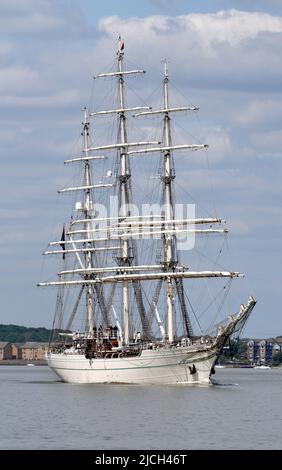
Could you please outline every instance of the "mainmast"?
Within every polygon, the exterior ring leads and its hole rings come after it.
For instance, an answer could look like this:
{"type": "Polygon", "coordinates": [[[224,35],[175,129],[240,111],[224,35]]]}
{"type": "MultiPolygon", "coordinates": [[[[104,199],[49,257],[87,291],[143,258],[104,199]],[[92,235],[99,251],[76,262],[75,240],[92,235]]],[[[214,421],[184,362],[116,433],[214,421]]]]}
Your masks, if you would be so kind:
{"type": "MultiPolygon", "coordinates": [[[[170,148],[164,152],[164,172],[162,178],[164,186],[165,212],[165,220],[169,223],[174,217],[174,208],[172,194],[172,182],[175,176],[174,175],[172,157],[170,148]]],[[[163,83],[164,105],[163,125],[164,137],[164,147],[171,148],[171,135],[169,111],[168,86],[168,71],[167,60],[164,58],[164,76],[163,83]]],[[[166,293],[167,315],[167,330],[169,343],[174,340],[174,289],[171,278],[166,278],[166,293]]],[[[176,261],[174,255],[174,235],[169,234],[164,234],[164,267],[166,271],[173,271],[176,261]]]]}
{"type": "MultiPolygon", "coordinates": [[[[119,46],[117,54],[117,71],[113,72],[97,74],[94,78],[109,77],[117,77],[118,81],[118,109],[107,110],[92,112],[88,116],[93,116],[113,114],[118,114],[118,142],[115,144],[111,144],[95,147],[90,147],[85,144],[84,153],[84,157],[80,159],[71,159],[66,162],[72,162],[94,158],[95,156],[88,156],[88,151],[105,150],[117,150],[119,158],[119,172],[118,177],[119,181],[118,204],[118,224],[126,219],[130,216],[130,209],[131,195],[129,181],[130,177],[130,173],[128,152],[130,147],[138,147],[146,145],[158,144],[158,142],[128,142],[126,130],[126,112],[147,110],[152,108],[141,106],[126,108],[124,96],[124,76],[135,74],[144,74],[145,70],[133,70],[123,71],[124,44],[119,36],[119,46]]],[[[120,270],[125,273],[132,264],[133,252],[132,237],[123,234],[119,235],[115,238],[120,240],[120,248],[117,258],[120,270]]],[[[125,345],[129,343],[131,334],[131,329],[129,311],[129,283],[125,279],[122,289],[122,313],[124,333],[123,337],[125,345]]],[[[141,318],[143,328],[144,319],[145,315],[141,307],[143,307],[142,300],[138,283],[134,283],[134,288],[135,296],[138,297],[138,308],[141,318]]],[[[84,231],[80,231],[80,233],[87,233],[87,227],[84,231]]],[[[101,185],[104,187],[113,185],[101,185]]],[[[78,233],[73,230],[73,234],[78,233]]],[[[87,185],[92,186],[88,182],[87,185]]],[[[115,239],[111,235],[110,238],[115,239]]],[[[91,229],[92,234],[94,229],[91,229]]],[[[92,239],[92,242],[96,241],[92,239]]],[[[87,266],[85,271],[87,272],[87,266]]]]}
{"type": "MultiPolygon", "coordinates": [[[[128,209],[128,180],[130,176],[128,166],[127,148],[123,145],[120,150],[119,181],[120,194],[119,203],[119,215],[123,218],[129,216],[128,209]]],[[[122,300],[124,335],[124,340],[125,344],[129,344],[130,334],[129,309],[129,296],[128,283],[124,281],[122,289],[122,300]]],[[[119,106],[122,111],[124,108],[124,81],[122,71],[123,73],[123,58],[124,54],[123,49],[124,46],[119,37],[119,49],[117,53],[118,62],[119,84],[119,106]]],[[[119,143],[122,145],[127,142],[126,125],[126,119],[125,114],[123,111],[119,113],[119,143]]],[[[120,260],[123,266],[129,266],[129,246],[128,239],[123,239],[121,242],[121,255],[120,260]]]]}
{"type": "MultiPolygon", "coordinates": [[[[86,188],[85,192],[84,211],[85,220],[84,224],[84,228],[86,231],[86,239],[91,239],[91,224],[89,219],[91,219],[91,208],[92,204],[91,195],[91,190],[86,188]]],[[[93,285],[87,283],[86,288],[86,295],[87,317],[87,323],[88,331],[91,332],[93,331],[93,285]]],[[[83,130],[82,134],[83,138],[83,151],[86,157],[88,157],[89,139],[89,125],[87,111],[85,107],[84,111],[84,115],[83,130]]],[[[85,160],[85,170],[84,168],[85,176],[85,184],[88,188],[92,186],[91,168],[90,165],[89,160],[85,160]]],[[[90,250],[85,252],[85,265],[86,269],[91,269],[93,266],[93,252],[90,250]]],[[[86,242],[86,247],[91,248],[91,241],[86,242]]]]}

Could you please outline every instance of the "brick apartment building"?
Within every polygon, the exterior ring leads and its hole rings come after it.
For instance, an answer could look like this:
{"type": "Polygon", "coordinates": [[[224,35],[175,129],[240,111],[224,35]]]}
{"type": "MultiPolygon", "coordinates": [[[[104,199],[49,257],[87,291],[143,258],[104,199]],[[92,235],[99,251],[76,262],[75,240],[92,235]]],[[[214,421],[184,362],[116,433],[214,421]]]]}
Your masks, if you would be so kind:
{"type": "Polygon", "coordinates": [[[261,365],[265,365],[269,364],[277,353],[282,352],[282,337],[278,337],[274,339],[273,338],[265,339],[252,339],[248,341],[247,346],[247,358],[251,364],[261,365]]]}

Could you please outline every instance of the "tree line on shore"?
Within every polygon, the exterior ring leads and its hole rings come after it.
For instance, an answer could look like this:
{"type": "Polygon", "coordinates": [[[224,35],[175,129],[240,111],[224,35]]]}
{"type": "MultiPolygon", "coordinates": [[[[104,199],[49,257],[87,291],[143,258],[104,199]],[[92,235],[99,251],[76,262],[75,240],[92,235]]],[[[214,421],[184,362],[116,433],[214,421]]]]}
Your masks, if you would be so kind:
{"type": "Polygon", "coordinates": [[[51,330],[41,327],[36,328],[34,327],[28,327],[10,324],[8,325],[0,324],[0,341],[5,341],[11,343],[39,342],[48,342],[51,334],[51,330]]]}

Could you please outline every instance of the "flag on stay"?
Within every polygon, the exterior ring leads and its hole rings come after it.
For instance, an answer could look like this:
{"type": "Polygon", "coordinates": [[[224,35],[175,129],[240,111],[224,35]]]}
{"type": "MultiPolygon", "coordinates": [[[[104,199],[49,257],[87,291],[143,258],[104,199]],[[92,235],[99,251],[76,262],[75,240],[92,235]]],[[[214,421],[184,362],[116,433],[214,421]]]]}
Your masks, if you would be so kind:
{"type": "MultiPolygon", "coordinates": [[[[63,225],[63,228],[61,238],[61,242],[64,242],[60,244],[60,245],[63,251],[64,250],[65,252],[65,242],[64,244],[65,240],[65,225],[63,225]]],[[[63,259],[65,259],[65,253],[63,253],[63,259]]]]}
{"type": "Polygon", "coordinates": [[[121,40],[121,36],[119,34],[118,38],[119,44],[119,52],[123,51],[124,49],[124,41],[121,40]]]}

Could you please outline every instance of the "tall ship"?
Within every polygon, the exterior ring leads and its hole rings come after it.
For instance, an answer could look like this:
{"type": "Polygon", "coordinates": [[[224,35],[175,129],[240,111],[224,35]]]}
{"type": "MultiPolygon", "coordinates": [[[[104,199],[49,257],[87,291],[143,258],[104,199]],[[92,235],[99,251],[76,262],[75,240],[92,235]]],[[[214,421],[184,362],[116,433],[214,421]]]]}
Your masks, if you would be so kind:
{"type": "MultiPolygon", "coordinates": [[[[201,283],[229,282],[243,275],[239,272],[222,269],[198,269],[188,260],[198,237],[226,237],[225,221],[217,217],[196,217],[195,211],[190,210],[179,216],[180,201],[176,201],[177,177],[177,157],[195,150],[204,151],[207,144],[176,143],[173,138],[171,117],[182,112],[191,113],[198,111],[196,106],[173,106],[170,102],[170,85],[167,60],[163,60],[162,103],[158,109],[146,106],[128,106],[126,102],[128,78],[132,75],[144,75],[144,70],[124,68],[124,42],[119,38],[114,71],[97,74],[93,79],[113,82],[116,93],[116,106],[112,109],[85,108],[82,126],[80,152],[64,162],[74,166],[78,183],[59,190],[59,193],[71,194],[73,206],[69,222],[63,225],[56,240],[49,243],[44,255],[57,255],[60,267],[56,279],[37,284],[57,288],[57,298],[52,337],[46,357],[49,367],[66,383],[203,384],[210,383],[215,364],[224,346],[234,334],[241,331],[257,301],[251,296],[244,305],[238,301],[235,313],[225,312],[225,319],[218,323],[215,318],[208,331],[202,331],[194,308],[189,296],[198,290],[201,283]],[[160,130],[159,137],[154,139],[128,138],[129,122],[134,121],[138,133],[138,121],[145,127],[149,118],[155,118],[160,130]],[[104,121],[114,116],[115,138],[98,146],[95,137],[104,121]],[[133,192],[138,179],[142,179],[144,188],[153,191],[152,204],[148,207],[145,191],[133,192]],[[154,180],[146,172],[152,161],[156,166],[156,175],[154,180]],[[133,160],[142,163],[142,171],[132,164],[133,160]],[[184,253],[188,261],[188,266],[181,262],[184,253]],[[100,177],[102,162],[106,175],[100,177]]],[[[207,316],[212,308],[208,306],[205,310],[207,316]]],[[[200,300],[204,300],[204,294],[200,294],[200,300]]]]}

